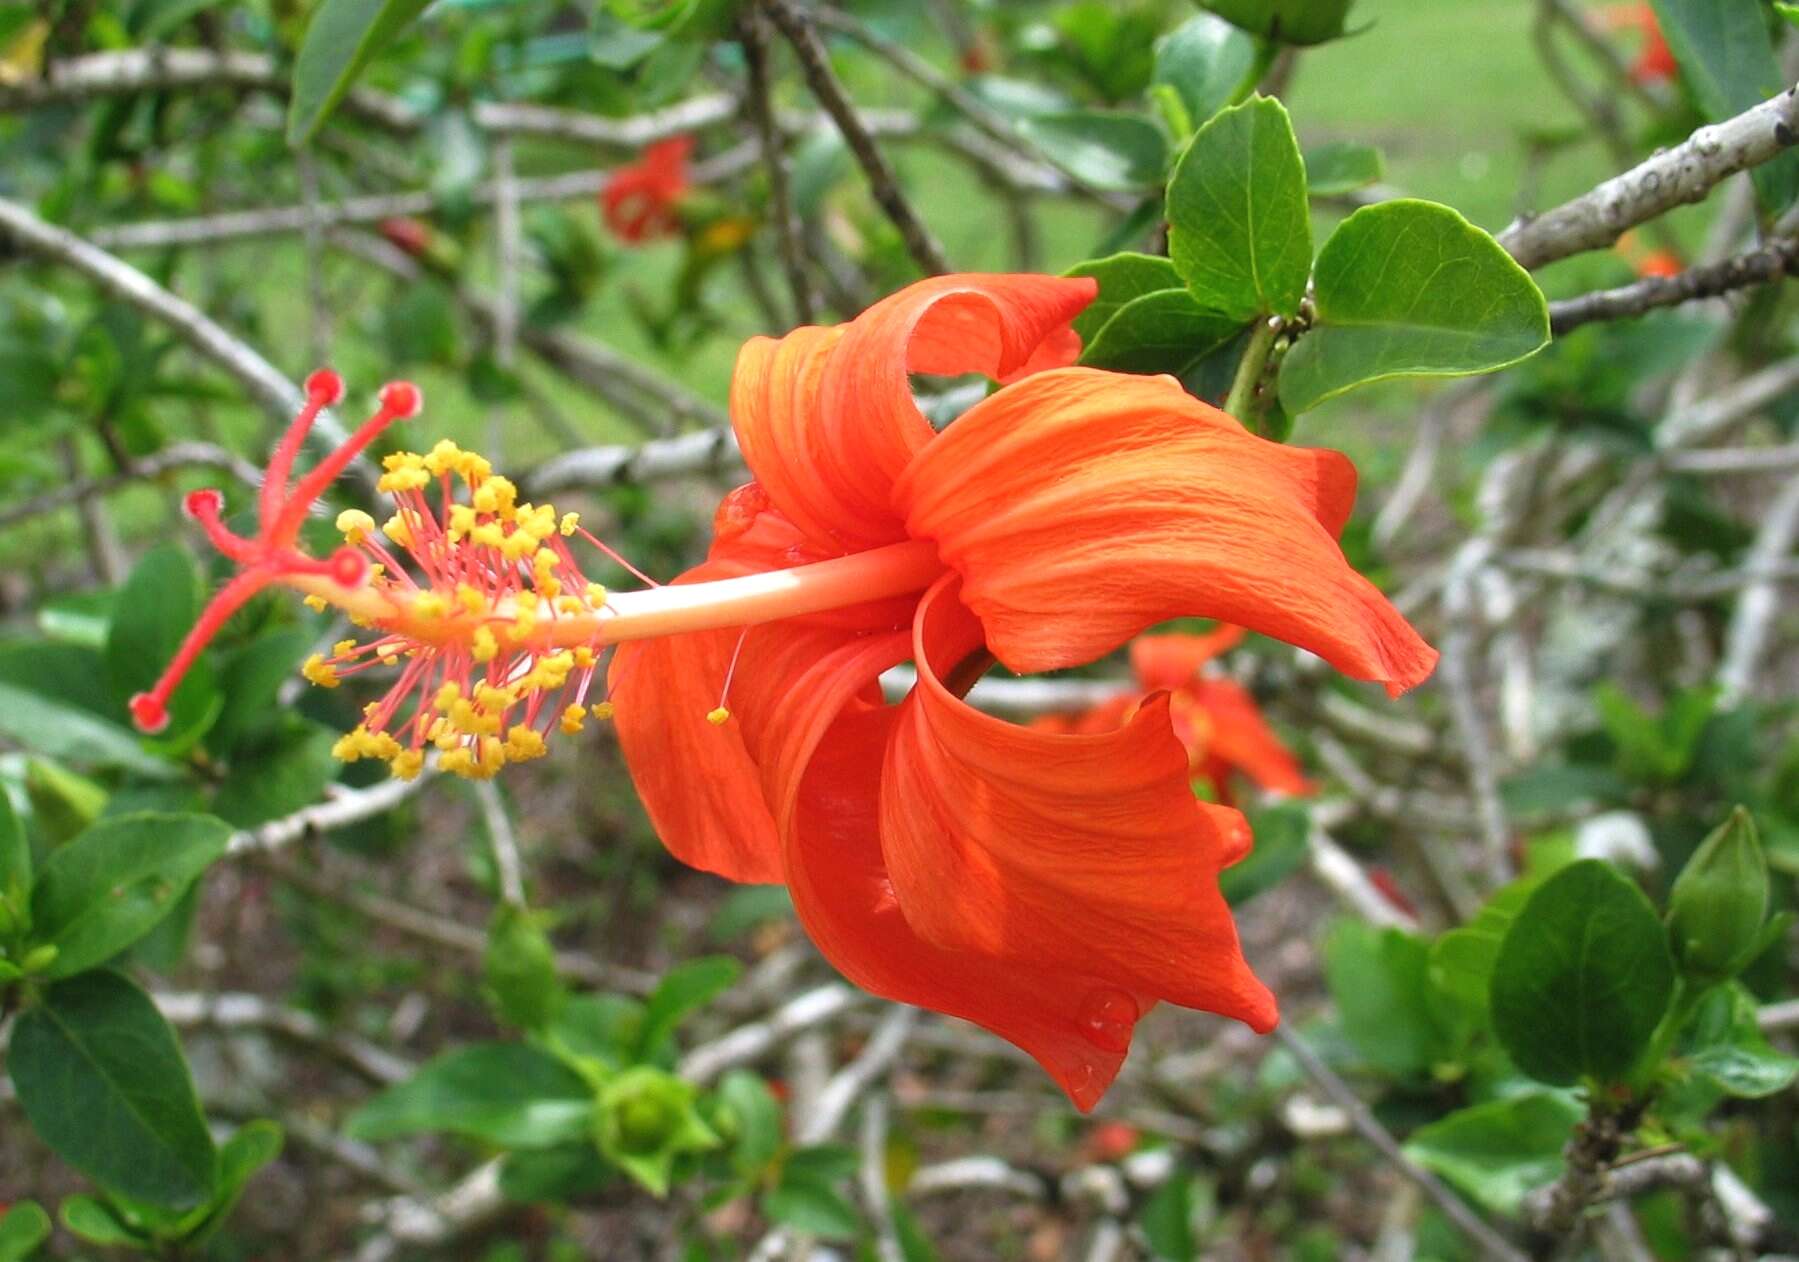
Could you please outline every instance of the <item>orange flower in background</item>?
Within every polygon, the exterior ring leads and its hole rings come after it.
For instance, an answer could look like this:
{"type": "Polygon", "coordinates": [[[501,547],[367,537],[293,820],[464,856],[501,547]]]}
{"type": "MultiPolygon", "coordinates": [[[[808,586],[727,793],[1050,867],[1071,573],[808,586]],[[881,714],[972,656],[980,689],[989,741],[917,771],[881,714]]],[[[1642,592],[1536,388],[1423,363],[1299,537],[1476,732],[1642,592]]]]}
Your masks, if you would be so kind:
{"type": "Polygon", "coordinates": [[[690,136],[678,136],[652,144],[645,149],[637,162],[614,168],[599,196],[604,218],[610,230],[622,240],[634,244],[676,234],[680,225],[676,207],[690,187],[688,160],[694,143],[690,136]]]}
{"type": "Polygon", "coordinates": [[[1297,797],[1314,791],[1295,758],[1269,727],[1249,691],[1231,678],[1203,673],[1206,664],[1241,641],[1244,632],[1240,627],[1222,626],[1207,634],[1143,635],[1131,641],[1130,658],[1138,689],[1122,692],[1078,715],[1045,715],[1032,723],[1039,730],[1078,733],[1107,732],[1127,721],[1158,691],[1167,692],[1170,717],[1177,737],[1187,752],[1192,777],[1209,787],[1214,801],[1233,805],[1232,774],[1240,771],[1264,790],[1297,797]]]}
{"type": "Polygon", "coordinates": [[[965,275],[915,283],[844,325],[752,340],[741,353],[732,387],[733,424],[754,481],[724,497],[707,561],[666,586],[613,594],[584,578],[564,540],[592,537],[452,446],[388,457],[385,484],[401,508],[382,530],[412,561],[386,550],[365,513],[340,517],[349,544],[373,562],[369,576],[284,570],[283,581],[342,608],[374,636],[308,668],[319,683],[387,661],[401,677],[343,749],[412,771],[427,745],[466,775],[541,753],[544,736],[599,711],[614,719],[629,770],[659,835],[679,859],[739,881],[786,882],[805,930],[845,976],[877,994],[975,1021],[1031,1052],[1083,1109],[1095,1103],[1122,1064],[1136,1022],[1159,1000],[1225,1014],[1265,1032],[1278,1020],[1273,999],[1245,962],[1216,874],[1249,850],[1249,827],[1236,810],[1198,800],[1168,697],[1150,696],[1115,730],[1069,735],[1022,728],[971,709],[960,697],[994,660],[1022,673],[1094,662],[1151,625],[1179,616],[1213,617],[1306,647],[1347,673],[1401,691],[1428,676],[1437,656],[1335,545],[1353,503],[1355,471],[1342,454],[1268,443],[1167,379],[1066,367],[1079,349],[1068,323],[1095,295],[1090,279],[965,275]],[[975,372],[1007,383],[938,434],[915,405],[907,375],[975,372]],[[900,704],[883,702],[879,675],[910,658],[919,682],[900,704]],[[615,644],[604,701],[584,711],[598,653],[615,644]]]}
{"type": "Polygon", "coordinates": [[[1679,66],[1666,40],[1653,7],[1646,2],[1609,5],[1600,11],[1601,24],[1608,29],[1637,31],[1641,37],[1641,44],[1629,70],[1632,81],[1641,84],[1670,82],[1679,76],[1679,66]]]}
{"type": "Polygon", "coordinates": [[[1634,231],[1626,231],[1615,244],[1613,251],[1626,261],[1639,277],[1671,277],[1681,274],[1686,266],[1679,254],[1669,249],[1647,248],[1634,231]]]}

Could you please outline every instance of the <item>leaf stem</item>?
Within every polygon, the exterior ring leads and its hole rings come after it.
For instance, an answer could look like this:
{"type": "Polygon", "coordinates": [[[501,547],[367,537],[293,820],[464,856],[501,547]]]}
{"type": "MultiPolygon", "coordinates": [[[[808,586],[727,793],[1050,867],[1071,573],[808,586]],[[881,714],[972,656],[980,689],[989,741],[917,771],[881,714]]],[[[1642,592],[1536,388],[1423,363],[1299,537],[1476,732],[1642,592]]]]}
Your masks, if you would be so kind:
{"type": "Polygon", "coordinates": [[[1235,376],[1224,404],[1225,411],[1242,422],[1253,432],[1259,432],[1259,410],[1256,406],[1257,393],[1281,323],[1277,316],[1259,319],[1239,362],[1235,376]]]}

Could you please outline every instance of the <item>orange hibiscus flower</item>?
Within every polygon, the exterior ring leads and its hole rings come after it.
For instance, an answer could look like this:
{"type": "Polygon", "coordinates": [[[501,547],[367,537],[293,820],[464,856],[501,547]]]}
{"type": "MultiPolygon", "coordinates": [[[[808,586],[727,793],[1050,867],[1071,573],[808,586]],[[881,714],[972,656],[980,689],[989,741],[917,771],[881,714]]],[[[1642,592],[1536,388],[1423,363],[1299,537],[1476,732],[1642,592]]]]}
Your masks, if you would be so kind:
{"type": "Polygon", "coordinates": [[[1078,734],[1110,731],[1129,721],[1148,699],[1165,691],[1175,735],[1186,750],[1193,778],[1207,786],[1216,802],[1233,805],[1232,774],[1240,771],[1265,790],[1297,797],[1314,791],[1295,758],[1269,727],[1249,690],[1230,678],[1203,673],[1205,664],[1243,639],[1241,627],[1221,626],[1206,634],[1143,635],[1131,641],[1130,658],[1138,689],[1124,691],[1076,715],[1044,715],[1031,724],[1039,730],[1078,734]]]}
{"type": "Polygon", "coordinates": [[[634,244],[675,234],[679,230],[678,204],[690,187],[688,160],[694,143],[691,137],[678,136],[647,146],[637,162],[614,169],[599,196],[604,218],[610,230],[622,240],[634,244]]]}
{"type": "MultiPolygon", "coordinates": [[[[1152,697],[1117,731],[1069,735],[1035,731],[974,711],[959,698],[992,660],[1026,672],[1094,661],[1153,624],[1178,616],[1211,616],[1304,646],[1351,675],[1401,691],[1427,676],[1437,656],[1335,545],[1354,498],[1354,469],[1340,453],[1271,444],[1162,379],[1067,367],[1079,345],[1068,323],[1095,295],[1090,279],[964,275],[921,281],[844,324],[749,342],[731,389],[734,425],[754,481],[724,498],[707,560],[669,585],[612,594],[582,576],[567,541],[587,533],[451,445],[389,457],[383,483],[401,507],[382,532],[412,557],[402,566],[359,512],[339,518],[350,546],[380,568],[352,584],[348,565],[294,569],[280,580],[344,609],[374,634],[308,666],[320,683],[389,661],[401,677],[341,748],[415,772],[427,744],[467,775],[540,753],[551,727],[575,728],[596,709],[614,718],[630,772],[661,838],[683,861],[740,881],[785,881],[812,940],[850,979],[882,996],[974,1020],[1031,1052],[1083,1109],[1095,1103],[1124,1059],[1136,1021],[1159,1000],[1226,1014],[1266,1031],[1277,1021],[1274,999],[1248,968],[1215,878],[1251,844],[1242,815],[1195,798],[1166,698],[1152,697]],[[974,373],[1009,382],[938,434],[914,404],[907,375],[974,373]],[[900,704],[882,702],[880,673],[910,658],[919,683],[900,704]],[[585,710],[599,653],[614,643],[606,700],[585,710]]],[[[292,562],[283,536],[240,542],[257,574],[292,562]]],[[[154,720],[173,679],[161,680],[138,716],[154,720]]]]}
{"type": "Polygon", "coordinates": [[[1679,66],[1664,35],[1653,7],[1647,3],[1628,3],[1609,6],[1601,11],[1601,23],[1611,30],[1633,30],[1641,34],[1641,44],[1629,70],[1632,80],[1640,84],[1671,82],[1679,75],[1679,66]]]}

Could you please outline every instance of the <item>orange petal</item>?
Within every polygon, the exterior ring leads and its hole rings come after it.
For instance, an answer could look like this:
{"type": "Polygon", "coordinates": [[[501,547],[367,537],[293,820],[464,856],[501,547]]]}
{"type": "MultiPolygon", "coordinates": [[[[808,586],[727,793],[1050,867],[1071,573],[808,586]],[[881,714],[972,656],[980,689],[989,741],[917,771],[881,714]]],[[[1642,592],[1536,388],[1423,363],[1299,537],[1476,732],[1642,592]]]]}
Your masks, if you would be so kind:
{"type": "MultiPolygon", "coordinates": [[[[751,628],[740,640],[739,630],[692,633],[624,644],[617,649],[608,675],[608,696],[627,765],[657,834],[682,862],[742,882],[775,883],[783,880],[783,864],[764,786],[781,775],[796,781],[801,769],[775,770],[772,746],[829,721],[850,696],[876,688],[879,672],[905,657],[911,602],[882,602],[802,622],[796,620],[751,628]],[[706,717],[720,702],[733,654],[737,657],[727,700],[731,718],[720,726],[706,717]]],[[[678,578],[677,583],[729,577],[818,559],[799,547],[797,530],[764,506],[754,484],[727,496],[719,511],[715,542],[709,560],[678,578]]]]}
{"type": "Polygon", "coordinates": [[[880,761],[896,716],[894,707],[856,709],[842,717],[819,743],[795,798],[785,839],[789,888],[799,920],[825,957],[853,983],[877,995],[976,1022],[1032,1054],[1082,1111],[1093,1108],[1126,1058],[1132,1025],[1152,1000],[1112,991],[1101,978],[1079,971],[1048,969],[932,944],[915,931],[900,910],[878,840],[877,804],[881,794],[880,761]]]}
{"type": "Polygon", "coordinates": [[[1264,790],[1298,796],[1312,793],[1315,787],[1306,779],[1297,760],[1268,725],[1249,691],[1232,679],[1206,677],[1189,686],[1192,699],[1210,718],[1209,755],[1241,771],[1264,790]]]}
{"type": "Polygon", "coordinates": [[[934,278],[911,285],[836,328],[803,327],[780,339],[752,338],[741,351],[733,379],[730,411],[747,464],[782,513],[800,527],[815,546],[842,552],[902,539],[904,524],[889,502],[893,482],[918,450],[933,438],[933,430],[913,401],[907,374],[984,374],[997,379],[1071,362],[1080,346],[1067,324],[1097,292],[1090,278],[966,274],[934,278]]]}
{"type": "Polygon", "coordinates": [[[1040,373],[982,400],[919,453],[894,489],[914,536],[935,539],[945,562],[963,575],[962,598],[981,619],[991,651],[1010,669],[1028,673],[1093,661],[1150,625],[1179,616],[1204,616],[1242,626],[1309,649],[1353,677],[1383,681],[1394,694],[1426,678],[1437,656],[1379,591],[1351,568],[1334,541],[1353,505],[1355,469],[1339,452],[1289,447],[1253,437],[1231,418],[1184,393],[1174,380],[1072,368],[1040,373]]]}
{"type": "Polygon", "coordinates": [[[919,684],[903,705],[889,746],[880,792],[881,842],[900,908],[914,931],[939,947],[1067,975],[1092,988],[1082,1001],[1089,1010],[1137,1013],[1135,996],[1145,995],[1234,1017],[1265,1033],[1277,1021],[1274,1000],[1242,958],[1234,923],[1217,886],[1217,872],[1242,849],[1241,816],[1215,808],[1202,811],[1189,786],[1189,763],[1169,724],[1166,694],[1151,697],[1126,726],[1105,734],[1060,736],[1010,724],[970,708],[942,686],[942,675],[981,645],[980,626],[956,598],[954,577],[946,577],[924,598],[914,635],[919,684]]]}
{"type": "Polygon", "coordinates": [[[1243,628],[1222,624],[1205,634],[1138,635],[1130,644],[1130,659],[1133,671],[1140,685],[1147,689],[1179,689],[1193,679],[1203,665],[1238,644],[1244,636],[1243,628]]]}

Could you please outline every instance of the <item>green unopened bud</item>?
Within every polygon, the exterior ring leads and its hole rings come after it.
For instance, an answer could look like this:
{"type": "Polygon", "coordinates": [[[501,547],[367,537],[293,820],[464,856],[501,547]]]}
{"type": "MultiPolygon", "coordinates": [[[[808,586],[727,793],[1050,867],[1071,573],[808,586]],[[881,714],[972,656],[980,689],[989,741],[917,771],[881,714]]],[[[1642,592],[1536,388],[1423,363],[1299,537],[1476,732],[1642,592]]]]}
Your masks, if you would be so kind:
{"type": "Polygon", "coordinates": [[[656,1196],[667,1193],[676,1159],[685,1153],[702,1151],[717,1146],[721,1141],[696,1112],[697,1092],[693,1086],[661,1070],[640,1065],[620,1073],[602,1087],[596,1100],[594,1119],[595,1140],[601,1154],[656,1196]]]}
{"type": "Polygon", "coordinates": [[[1766,861],[1752,816],[1741,806],[1698,847],[1673,885],[1669,897],[1667,921],[1674,955],[1683,973],[1694,982],[1707,986],[1728,980],[1746,966],[1768,945],[1764,927],[1769,905],[1769,880],[1766,861]]]}
{"type": "Polygon", "coordinates": [[[567,996],[556,969],[554,951],[545,933],[542,915],[503,903],[491,923],[484,961],[487,998],[501,1020],[526,1031],[539,1030],[551,1023],[559,1013],[567,996]]]}
{"type": "Polygon", "coordinates": [[[59,948],[53,944],[43,944],[26,952],[20,962],[21,969],[27,974],[37,973],[46,969],[55,961],[59,954],[59,948]]]}

